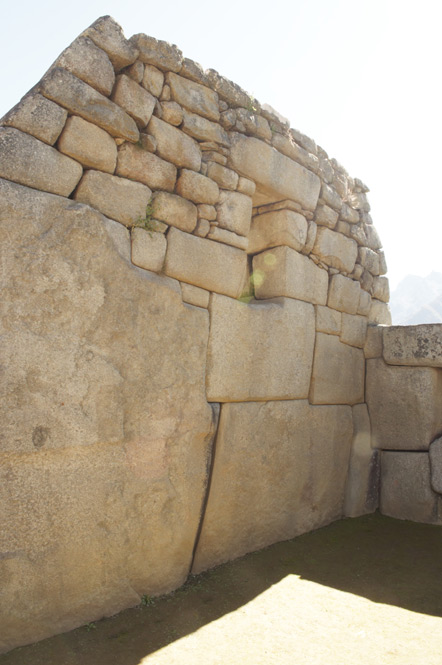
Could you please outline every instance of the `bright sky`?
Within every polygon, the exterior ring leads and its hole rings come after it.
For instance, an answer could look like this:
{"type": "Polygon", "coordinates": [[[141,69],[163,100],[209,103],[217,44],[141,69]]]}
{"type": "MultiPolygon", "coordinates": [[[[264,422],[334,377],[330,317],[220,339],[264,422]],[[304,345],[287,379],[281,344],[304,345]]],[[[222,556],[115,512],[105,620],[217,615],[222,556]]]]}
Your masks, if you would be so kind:
{"type": "Polygon", "coordinates": [[[121,24],[127,38],[139,31],[178,44],[184,55],[220,72],[290,119],[291,125],[314,139],[352,175],[361,179],[369,186],[373,220],[385,247],[391,288],[407,273],[426,275],[433,270],[441,271],[442,222],[437,193],[440,189],[442,145],[442,39],[440,33],[442,6],[440,0],[262,0],[249,1],[171,0],[154,2],[150,0],[81,0],[71,3],[58,0],[24,0],[8,4],[0,25],[0,59],[1,63],[0,118],[32,87],[61,52],[82,30],[101,15],[110,14],[121,24]]]}

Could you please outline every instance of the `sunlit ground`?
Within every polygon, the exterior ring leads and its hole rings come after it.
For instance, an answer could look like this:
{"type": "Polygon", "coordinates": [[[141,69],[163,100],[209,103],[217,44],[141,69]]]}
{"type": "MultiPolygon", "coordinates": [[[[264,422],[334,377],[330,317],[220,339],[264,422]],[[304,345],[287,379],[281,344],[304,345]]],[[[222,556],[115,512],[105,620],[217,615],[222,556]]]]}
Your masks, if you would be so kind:
{"type": "Polygon", "coordinates": [[[352,520],[343,520],[325,528],[247,556],[191,579],[181,590],[161,599],[146,599],[147,605],[123,612],[117,616],[0,656],[0,665],[179,665],[183,664],[226,665],[250,664],[367,665],[442,665],[442,528],[399,521],[374,515],[352,520]]]}

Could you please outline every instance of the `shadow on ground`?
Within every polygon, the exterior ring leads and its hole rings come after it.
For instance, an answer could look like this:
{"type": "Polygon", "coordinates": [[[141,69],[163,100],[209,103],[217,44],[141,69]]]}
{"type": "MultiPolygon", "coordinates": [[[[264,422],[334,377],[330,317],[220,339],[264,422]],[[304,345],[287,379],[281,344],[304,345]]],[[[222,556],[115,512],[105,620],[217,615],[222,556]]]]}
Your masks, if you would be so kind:
{"type": "Polygon", "coordinates": [[[296,575],[319,584],[368,598],[374,602],[397,606],[415,612],[442,617],[442,531],[441,527],[398,521],[375,514],[356,519],[342,520],[322,529],[270,547],[192,578],[180,589],[164,598],[146,599],[146,605],[123,612],[116,616],[0,656],[0,665],[131,665],[138,665],[143,658],[174,641],[239,608],[288,575],[296,575]]]}

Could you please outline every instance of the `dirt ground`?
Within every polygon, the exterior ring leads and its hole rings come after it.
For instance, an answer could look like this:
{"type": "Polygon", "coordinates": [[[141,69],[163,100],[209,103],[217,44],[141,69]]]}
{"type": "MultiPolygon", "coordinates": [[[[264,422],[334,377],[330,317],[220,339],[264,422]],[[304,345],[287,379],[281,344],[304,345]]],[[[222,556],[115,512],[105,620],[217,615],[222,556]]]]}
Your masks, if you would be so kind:
{"type": "Polygon", "coordinates": [[[146,605],[122,612],[118,615],[0,656],[0,665],[268,665],[442,665],[442,528],[394,520],[376,514],[356,519],[347,519],[287,542],[277,544],[192,578],[181,589],[165,597],[145,600],[146,605]]]}

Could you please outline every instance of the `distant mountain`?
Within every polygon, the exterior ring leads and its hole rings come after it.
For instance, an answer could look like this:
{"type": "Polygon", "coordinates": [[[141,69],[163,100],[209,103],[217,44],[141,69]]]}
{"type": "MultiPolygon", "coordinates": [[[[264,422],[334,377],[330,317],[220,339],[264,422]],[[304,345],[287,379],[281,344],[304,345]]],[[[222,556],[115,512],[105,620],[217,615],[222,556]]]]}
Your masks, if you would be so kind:
{"type": "Polygon", "coordinates": [[[413,275],[407,275],[398,285],[396,289],[392,292],[390,300],[390,308],[392,316],[393,325],[414,325],[424,323],[442,323],[442,273],[432,271],[426,278],[413,275]]]}

